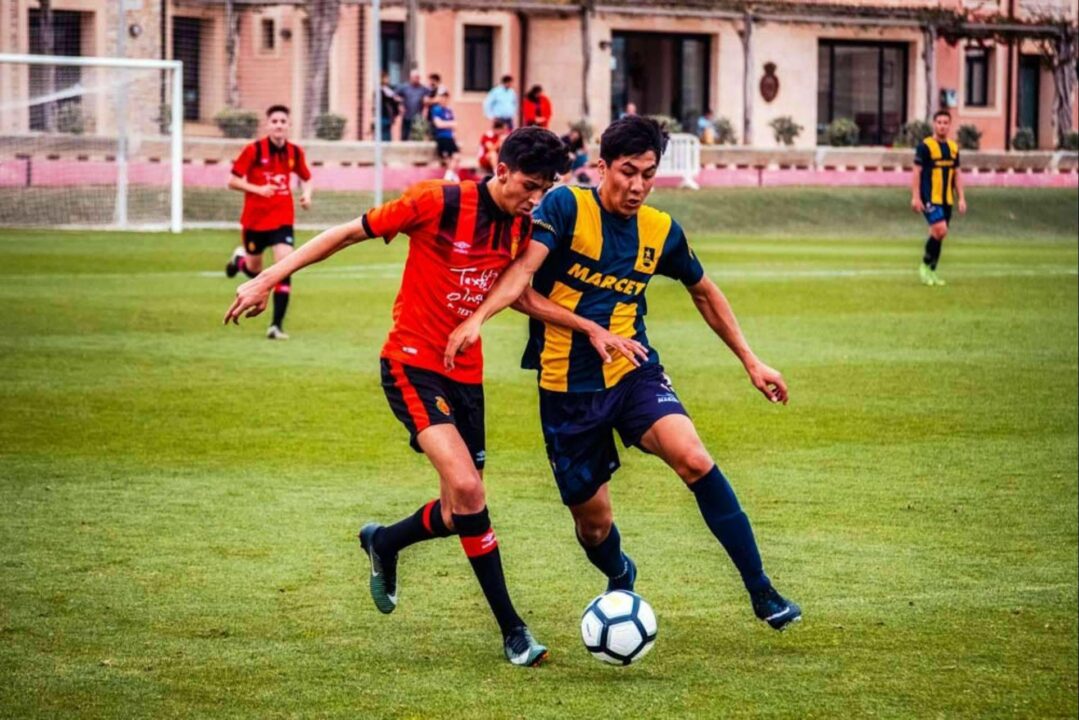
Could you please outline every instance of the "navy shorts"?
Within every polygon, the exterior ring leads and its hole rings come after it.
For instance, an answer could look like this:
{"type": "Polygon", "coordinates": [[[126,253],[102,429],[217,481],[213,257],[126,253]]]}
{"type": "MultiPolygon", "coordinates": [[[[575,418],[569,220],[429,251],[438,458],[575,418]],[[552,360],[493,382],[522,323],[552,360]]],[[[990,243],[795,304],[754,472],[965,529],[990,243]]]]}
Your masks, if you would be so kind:
{"type": "Polygon", "coordinates": [[[613,434],[617,430],[625,447],[639,446],[640,438],[662,417],[673,414],[689,415],[673,389],[661,365],[653,363],[634,370],[611,389],[593,392],[556,392],[539,388],[540,415],[548,456],[564,505],[571,506],[586,502],[607,482],[620,464],[613,434]]]}
{"type": "Polygon", "coordinates": [[[479,471],[485,467],[485,437],[484,396],[482,384],[461,383],[435,372],[402,364],[396,361],[381,358],[381,378],[383,388],[392,411],[409,432],[411,447],[418,452],[423,452],[417,440],[418,434],[432,425],[449,424],[456,426],[470,453],[474,465],[479,471]]]}
{"type": "Polygon", "coordinates": [[[929,225],[933,225],[941,221],[943,221],[950,224],[952,213],[952,207],[948,205],[936,205],[928,203],[925,206],[924,217],[929,225]]]}
{"type": "Polygon", "coordinates": [[[243,234],[244,249],[248,254],[259,255],[267,248],[277,244],[286,244],[294,247],[294,239],[293,226],[287,225],[273,230],[263,231],[244,229],[243,234]]]}

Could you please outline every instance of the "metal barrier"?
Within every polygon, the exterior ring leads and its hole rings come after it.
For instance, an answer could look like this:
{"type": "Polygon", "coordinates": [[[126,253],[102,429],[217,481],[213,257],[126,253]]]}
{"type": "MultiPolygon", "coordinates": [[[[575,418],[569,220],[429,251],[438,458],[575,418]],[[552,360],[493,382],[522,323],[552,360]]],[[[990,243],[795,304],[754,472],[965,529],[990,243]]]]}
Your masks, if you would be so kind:
{"type": "Polygon", "coordinates": [[[663,177],[678,177],[682,179],[681,187],[697,190],[699,186],[696,179],[701,167],[700,160],[700,143],[698,138],[691,134],[672,134],[665,153],[661,159],[657,175],[663,177]]]}

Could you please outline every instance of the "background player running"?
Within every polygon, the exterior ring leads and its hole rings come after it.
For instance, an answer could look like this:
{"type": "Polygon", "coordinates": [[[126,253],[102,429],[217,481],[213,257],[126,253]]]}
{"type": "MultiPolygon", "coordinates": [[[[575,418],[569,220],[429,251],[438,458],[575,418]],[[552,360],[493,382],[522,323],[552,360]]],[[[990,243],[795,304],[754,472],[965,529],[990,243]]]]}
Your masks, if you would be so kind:
{"type": "Polygon", "coordinates": [[[912,193],[911,206],[913,211],[922,213],[930,227],[930,233],[925,245],[923,260],[919,270],[922,283],[930,286],[947,284],[936,273],[944,239],[947,235],[952,214],[952,208],[957,199],[959,214],[966,214],[967,206],[959,168],[959,149],[957,143],[948,139],[951,123],[951,115],[943,109],[933,116],[933,135],[924,139],[917,148],[912,178],[912,193]]]}
{"type": "MultiPolygon", "coordinates": [[[[241,245],[237,247],[226,267],[226,275],[231,278],[241,271],[253,279],[263,268],[262,254],[267,247],[272,247],[275,263],[280,262],[294,250],[294,208],[290,182],[293,172],[299,177],[302,189],[300,204],[305,210],[310,208],[312,191],[311,175],[301,148],[287,140],[290,124],[289,109],[282,105],[273,105],[267,111],[268,135],[244,147],[233,165],[228,187],[245,193],[241,222],[243,236],[241,245]]],[[[291,278],[285,275],[273,289],[274,309],[272,322],[267,332],[268,339],[288,340],[288,335],[282,330],[291,290],[291,278]]]]}
{"type": "MultiPolygon", "coordinates": [[[[484,183],[429,181],[412,186],[401,198],[366,213],[361,218],[321,233],[291,256],[240,287],[225,320],[237,320],[241,314],[254,315],[264,309],[270,288],[283,277],[364,239],[408,234],[410,243],[400,291],[394,305],[394,325],[381,352],[382,385],[392,410],[409,432],[412,448],[425,453],[440,477],[440,496],[401,521],[385,527],[370,522],[361,529],[360,541],[371,562],[370,589],[378,610],[388,614],[397,606],[397,558],[400,551],[414,543],[457,534],[503,634],[504,654],[515,665],[537,665],[548,650],[535,641],[511,602],[503,574],[498,544],[489,518],[482,475],[486,457],[481,347],[477,344],[464,353],[452,372],[443,368],[442,357],[450,332],[478,306],[505,267],[530,244],[530,212],[564,167],[564,152],[557,136],[540,128],[523,128],[505,139],[494,177],[484,183]]],[[[633,344],[550,303],[547,317],[559,316],[601,348],[607,345],[630,352],[633,344]]]]}
{"type": "Polygon", "coordinates": [[[539,370],[540,413],[548,454],[562,498],[574,517],[578,539],[590,561],[608,577],[608,589],[633,589],[637,566],[622,551],[606,482],[620,463],[612,434],[616,429],[624,442],[661,457],[692,490],[705,521],[739,570],[757,616],[778,630],[801,618],[801,608],[780,596],[765,573],[751,526],[729,483],[706,450],[648,341],[645,329],[645,289],[656,272],[682,281],[705,321],[741,361],[753,385],[773,403],[787,403],[787,387],[780,374],[760,361],[752,352],[722,291],[707,277],[679,225],[664,212],[645,206],[668,136],[654,120],[630,115],[610,125],[601,138],[599,188],[560,187],[547,195],[534,215],[534,241],[507,271],[480,308],[451,334],[444,360],[448,368],[479,339],[480,327],[487,318],[520,298],[517,306],[527,310],[538,294],[647,348],[640,367],[620,355],[603,364],[575,332],[533,319],[523,366],[539,370]]]}

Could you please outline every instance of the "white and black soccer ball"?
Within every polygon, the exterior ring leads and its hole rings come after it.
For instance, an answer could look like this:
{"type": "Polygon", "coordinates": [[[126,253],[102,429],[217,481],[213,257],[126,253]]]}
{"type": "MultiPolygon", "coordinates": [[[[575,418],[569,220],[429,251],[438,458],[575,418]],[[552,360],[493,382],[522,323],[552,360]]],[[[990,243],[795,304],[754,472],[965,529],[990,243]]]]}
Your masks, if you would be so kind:
{"type": "Polygon", "coordinates": [[[655,641],[658,628],[656,617],[649,603],[635,593],[624,590],[615,590],[598,596],[586,608],[581,620],[581,633],[584,644],[594,657],[607,663],[618,665],[628,665],[640,659],[650,651],[655,641]]]}

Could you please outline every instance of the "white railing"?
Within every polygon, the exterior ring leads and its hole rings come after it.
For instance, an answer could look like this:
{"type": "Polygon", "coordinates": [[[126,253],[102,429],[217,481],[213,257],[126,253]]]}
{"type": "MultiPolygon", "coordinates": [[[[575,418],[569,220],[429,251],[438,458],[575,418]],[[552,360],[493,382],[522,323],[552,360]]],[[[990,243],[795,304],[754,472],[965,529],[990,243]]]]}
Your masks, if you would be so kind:
{"type": "Polygon", "coordinates": [[[695,135],[680,133],[671,135],[666,152],[661,159],[657,175],[667,177],[679,177],[682,181],[681,186],[690,189],[700,189],[696,179],[700,169],[700,141],[695,135]]]}

